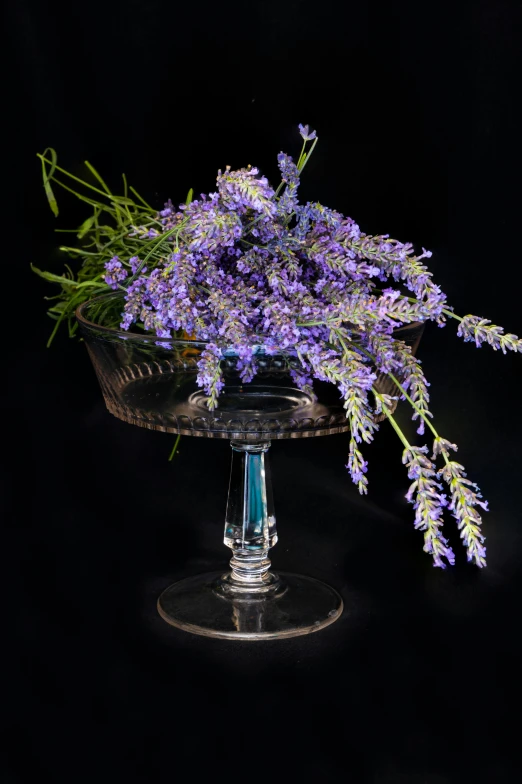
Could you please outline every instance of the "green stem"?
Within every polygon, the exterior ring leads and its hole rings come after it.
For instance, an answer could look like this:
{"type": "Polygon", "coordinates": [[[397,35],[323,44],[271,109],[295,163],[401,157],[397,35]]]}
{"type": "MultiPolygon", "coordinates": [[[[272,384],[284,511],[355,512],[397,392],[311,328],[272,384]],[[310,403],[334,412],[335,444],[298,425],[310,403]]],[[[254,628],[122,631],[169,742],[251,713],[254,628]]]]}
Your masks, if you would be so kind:
{"type": "Polygon", "coordinates": [[[297,165],[298,171],[302,161],[303,155],[305,151],[306,145],[306,139],[304,139],[300,154],[298,160],[297,165]]]}
{"type": "Polygon", "coordinates": [[[395,375],[390,372],[386,373],[392,380],[417,413],[419,414],[431,431],[436,438],[440,437],[429,419],[417,405],[409,395],[405,389],[395,376],[395,375]]]}
{"type": "Polygon", "coordinates": [[[71,252],[76,253],[81,255],[98,257],[99,253],[88,252],[83,249],[65,246],[59,246],[59,250],[63,252],[71,252]]]}
{"type": "Polygon", "coordinates": [[[464,319],[451,311],[447,310],[448,309],[443,309],[443,313],[448,316],[459,321],[461,321],[464,319]]]}
{"type": "Polygon", "coordinates": [[[387,407],[384,403],[381,394],[372,386],[372,390],[374,394],[381,402],[383,412],[385,413],[395,431],[406,449],[411,449],[411,446],[396,421],[387,407]]]}
{"type": "MultiPolygon", "coordinates": [[[[133,242],[142,243],[143,239],[137,236],[132,238],[128,237],[130,229],[129,226],[126,231],[122,232],[111,238],[108,242],[101,246],[98,253],[94,253],[90,255],[98,255],[104,252],[108,248],[116,242],[124,238],[127,238],[133,241],[133,242]]],[[[140,227],[145,227],[150,226],[158,222],[155,220],[151,220],[144,223],[140,223],[140,227]]],[[[154,240],[146,240],[146,245],[153,241],[158,238],[154,238],[154,240]]]]}
{"type": "Polygon", "coordinates": [[[309,160],[311,156],[318,141],[318,137],[316,137],[304,161],[299,169],[299,173],[301,174],[309,160]]]}
{"type": "Polygon", "coordinates": [[[168,459],[168,461],[172,461],[177,451],[177,450],[181,436],[182,435],[178,434],[175,441],[173,448],[170,455],[168,459]]]}
{"type": "Polygon", "coordinates": [[[50,348],[52,342],[62,321],[63,321],[66,316],[66,312],[64,310],[57,320],[54,328],[47,342],[46,347],[50,348]]]}
{"type": "Polygon", "coordinates": [[[344,341],[344,340],[339,330],[334,330],[337,336],[346,355],[348,355],[348,348],[344,341]]]}

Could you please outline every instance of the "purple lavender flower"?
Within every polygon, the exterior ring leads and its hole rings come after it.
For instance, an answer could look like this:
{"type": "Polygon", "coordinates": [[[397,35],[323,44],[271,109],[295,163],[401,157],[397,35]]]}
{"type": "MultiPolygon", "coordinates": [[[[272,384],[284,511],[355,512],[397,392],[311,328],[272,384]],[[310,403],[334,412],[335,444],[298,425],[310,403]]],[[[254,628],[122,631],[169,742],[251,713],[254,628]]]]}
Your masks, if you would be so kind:
{"type": "Polygon", "coordinates": [[[504,334],[503,328],[492,324],[490,320],[471,315],[463,317],[460,321],[457,333],[460,337],[463,337],[465,342],[474,341],[477,347],[481,347],[484,342],[488,343],[494,350],[500,349],[505,355],[508,350],[522,353],[522,340],[515,335],[510,333],[504,334]]]}
{"type": "Polygon", "coordinates": [[[483,544],[485,540],[480,527],[482,523],[481,517],[477,510],[477,505],[487,511],[488,507],[487,502],[483,500],[477,484],[467,479],[463,466],[457,462],[448,460],[445,465],[438,473],[449,486],[451,491],[451,500],[448,507],[457,521],[461,538],[466,548],[468,561],[474,561],[477,566],[482,567],[486,565],[486,549],[483,544]]]}
{"type": "Polygon", "coordinates": [[[316,131],[309,131],[309,126],[300,124],[298,125],[300,134],[305,141],[310,141],[316,138],[316,131]]]}
{"type": "Polygon", "coordinates": [[[365,475],[368,469],[368,463],[363,458],[362,454],[359,449],[356,439],[352,436],[350,443],[349,455],[347,467],[350,473],[353,482],[356,484],[361,495],[367,494],[367,489],[368,481],[365,475]]]}
{"type": "Polygon", "coordinates": [[[228,165],[223,175],[219,170],[217,181],[219,193],[223,204],[228,209],[234,210],[239,216],[250,210],[270,218],[276,213],[276,207],[273,201],[274,192],[265,177],[256,178],[260,171],[255,167],[232,171],[228,165]]]}
{"type": "Polygon", "coordinates": [[[413,481],[406,495],[407,500],[412,503],[415,510],[415,528],[424,531],[424,551],[432,555],[435,567],[446,568],[445,558],[450,565],[454,565],[455,557],[447,539],[443,537],[441,532],[443,511],[447,504],[446,496],[441,492],[442,486],[437,480],[437,474],[434,464],[426,457],[427,447],[414,447],[410,446],[404,450],[402,461],[408,468],[408,477],[413,481]]]}
{"type": "Polygon", "coordinates": [[[313,388],[313,377],[301,366],[297,367],[291,365],[288,370],[293,382],[298,389],[308,395],[313,402],[317,399],[313,388]]]}
{"type": "Polygon", "coordinates": [[[127,278],[128,273],[123,267],[122,263],[116,255],[111,260],[105,263],[106,274],[103,276],[106,283],[113,289],[117,289],[120,283],[127,278]]]}
{"type": "MultiPolygon", "coordinates": [[[[129,263],[131,270],[132,274],[135,275],[141,263],[141,261],[138,256],[134,256],[129,259],[129,263]]],[[[147,268],[145,267],[140,271],[143,275],[147,272],[147,268]]]]}
{"type": "Polygon", "coordinates": [[[297,192],[300,180],[298,167],[293,163],[292,158],[284,153],[278,154],[278,164],[282,177],[282,181],[286,186],[282,196],[280,197],[278,205],[278,212],[285,218],[296,210],[298,205],[297,192]]]}
{"type": "Polygon", "coordinates": [[[203,388],[206,393],[209,397],[207,404],[210,410],[214,410],[217,405],[219,395],[224,386],[220,361],[222,357],[222,352],[217,345],[210,342],[203,352],[198,363],[198,371],[197,381],[198,385],[203,388]]]}
{"type": "Polygon", "coordinates": [[[185,222],[183,228],[183,235],[189,251],[208,254],[214,254],[220,250],[227,248],[233,248],[236,242],[242,237],[242,223],[239,215],[232,211],[225,210],[219,200],[218,194],[213,194],[209,200],[194,201],[184,210],[185,222]]]}
{"type": "Polygon", "coordinates": [[[163,218],[167,218],[171,215],[173,214],[174,210],[172,202],[169,200],[165,205],[164,209],[159,212],[159,217],[163,218]]]}

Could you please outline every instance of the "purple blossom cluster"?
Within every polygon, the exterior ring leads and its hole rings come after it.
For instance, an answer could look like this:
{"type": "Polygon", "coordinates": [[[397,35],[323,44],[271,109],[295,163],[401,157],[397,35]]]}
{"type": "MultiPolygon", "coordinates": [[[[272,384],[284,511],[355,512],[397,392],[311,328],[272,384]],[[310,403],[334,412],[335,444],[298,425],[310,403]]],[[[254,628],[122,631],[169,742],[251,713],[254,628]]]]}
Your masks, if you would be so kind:
{"type": "Polygon", "coordinates": [[[408,478],[413,480],[406,496],[407,500],[412,503],[415,510],[415,528],[424,531],[424,551],[432,555],[435,567],[446,568],[445,559],[452,566],[455,561],[455,556],[447,540],[441,533],[443,511],[448,504],[446,496],[442,492],[442,486],[438,479],[437,471],[434,464],[426,455],[428,451],[427,447],[415,447],[409,446],[404,450],[402,460],[408,471],[408,478]]]}
{"type": "Polygon", "coordinates": [[[440,437],[436,437],[433,446],[433,459],[438,455],[442,455],[445,461],[445,466],[437,472],[448,485],[451,493],[451,499],[447,507],[456,519],[461,538],[466,548],[468,561],[473,561],[477,566],[482,567],[486,565],[486,549],[484,545],[485,538],[481,531],[482,518],[477,509],[479,507],[488,512],[488,503],[483,499],[477,484],[468,479],[463,466],[455,461],[451,460],[449,454],[450,450],[457,451],[457,446],[440,437]]]}
{"type": "Polygon", "coordinates": [[[471,315],[468,315],[461,319],[458,329],[458,335],[462,337],[465,342],[474,341],[477,347],[481,347],[483,343],[487,343],[495,350],[499,349],[505,354],[510,350],[516,352],[522,353],[522,339],[511,333],[504,334],[503,328],[492,324],[490,320],[471,315]]]}
{"type": "Polygon", "coordinates": [[[105,281],[111,288],[115,289],[119,288],[119,284],[123,282],[127,277],[127,271],[117,256],[114,256],[110,261],[105,264],[106,272],[104,276],[105,281]]]}
{"type": "MultiPolygon", "coordinates": [[[[395,336],[395,330],[403,324],[431,320],[443,327],[447,317],[456,318],[423,260],[432,256],[427,249],[417,256],[411,243],[401,243],[385,235],[365,235],[354,220],[316,202],[299,203],[298,195],[301,171],[309,156],[304,151],[317,134],[306,126],[298,126],[305,145],[297,163],[283,151],[277,157],[282,181],[275,192],[256,167],[218,172],[216,191],[175,209],[170,201],[155,217],[156,228],[134,227],[133,234],[155,244],[147,256],[148,270],[136,255],[125,262],[116,257],[106,264],[105,281],[114,289],[125,283],[126,292],[121,327],[127,330],[135,323],[165,339],[185,333],[208,345],[199,358],[197,382],[207,393],[209,410],[217,407],[223,387],[222,362],[224,350],[235,352],[242,380],[249,383],[256,374],[254,347],[261,345],[269,352],[280,351],[295,359],[291,372],[295,385],[311,395],[315,378],[337,385],[351,427],[347,470],[361,493],[367,493],[367,465],[360,446],[371,441],[377,428],[375,414],[383,410],[391,420],[389,398],[375,393],[376,372],[387,373],[398,386],[398,396],[409,400],[421,436],[427,423],[436,436],[435,458],[442,455],[447,464],[438,472],[424,447],[407,446],[402,457],[412,483],[407,495],[415,510],[415,527],[424,531],[424,549],[433,556],[436,567],[455,562],[453,552],[440,530],[445,507],[455,516],[470,559],[480,566],[485,564],[477,505],[485,507],[475,485],[467,480],[462,467],[448,458],[448,449],[454,446],[437,435],[430,421],[428,385],[420,364],[406,344],[395,336]],[[451,501],[441,493],[441,479],[450,485],[451,501]]],[[[494,349],[522,351],[522,341],[484,319],[469,315],[460,320],[459,335],[478,344],[489,343],[494,349]]],[[[391,421],[406,445],[398,425],[391,421]]]]}

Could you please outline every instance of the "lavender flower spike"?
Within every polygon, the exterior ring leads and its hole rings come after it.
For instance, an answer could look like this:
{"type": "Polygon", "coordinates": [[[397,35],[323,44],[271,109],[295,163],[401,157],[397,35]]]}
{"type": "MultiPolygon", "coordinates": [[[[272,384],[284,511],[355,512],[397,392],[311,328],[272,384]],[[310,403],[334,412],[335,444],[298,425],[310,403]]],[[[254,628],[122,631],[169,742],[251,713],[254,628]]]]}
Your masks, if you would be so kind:
{"type": "Polygon", "coordinates": [[[424,531],[424,551],[432,555],[435,567],[446,568],[445,558],[450,565],[454,565],[455,557],[447,539],[443,537],[441,532],[443,508],[447,506],[446,496],[441,493],[442,485],[436,480],[437,474],[434,464],[426,457],[427,447],[414,447],[410,445],[404,450],[402,461],[407,467],[409,478],[414,480],[410,487],[406,496],[407,500],[412,503],[416,511],[415,518],[415,528],[424,531]]]}
{"type": "Polygon", "coordinates": [[[468,315],[461,319],[457,332],[458,335],[463,338],[465,342],[474,341],[477,347],[481,347],[485,341],[495,350],[501,349],[504,354],[509,350],[522,353],[522,340],[516,335],[510,333],[504,334],[503,328],[499,326],[491,324],[490,320],[471,315],[468,315]]]}
{"type": "Polygon", "coordinates": [[[358,447],[356,439],[352,436],[350,441],[349,456],[347,467],[350,473],[353,482],[356,484],[361,495],[367,494],[367,490],[368,480],[365,475],[368,468],[368,463],[364,460],[361,452],[358,447]]]}
{"type": "Polygon", "coordinates": [[[106,271],[104,278],[105,282],[113,289],[118,289],[119,283],[127,278],[128,273],[123,267],[122,263],[116,255],[109,261],[104,264],[106,271]]]}
{"type": "Polygon", "coordinates": [[[451,493],[451,501],[448,507],[457,521],[461,538],[467,550],[467,561],[474,561],[477,566],[481,568],[486,565],[486,549],[483,545],[485,538],[482,534],[480,528],[482,522],[481,517],[476,508],[478,505],[487,511],[488,507],[487,502],[483,501],[478,486],[473,482],[467,479],[463,466],[457,462],[448,460],[445,466],[438,472],[450,487],[451,493]]]}
{"type": "Polygon", "coordinates": [[[198,385],[203,388],[206,393],[209,397],[207,404],[210,411],[214,410],[217,406],[217,401],[220,393],[224,385],[220,363],[222,352],[215,344],[210,343],[202,353],[198,363],[198,368],[199,372],[197,378],[198,385]]]}

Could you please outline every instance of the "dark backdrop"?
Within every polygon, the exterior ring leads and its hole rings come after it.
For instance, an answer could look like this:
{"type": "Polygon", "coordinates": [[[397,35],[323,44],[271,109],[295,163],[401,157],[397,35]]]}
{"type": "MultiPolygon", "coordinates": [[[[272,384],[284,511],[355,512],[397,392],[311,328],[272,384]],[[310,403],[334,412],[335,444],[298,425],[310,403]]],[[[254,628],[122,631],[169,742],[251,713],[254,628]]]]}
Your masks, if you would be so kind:
{"type": "Polygon", "coordinates": [[[172,438],[121,423],[106,413],[84,347],[63,334],[46,350],[50,322],[44,314],[48,287],[30,273],[28,264],[61,270],[54,227],[70,228],[87,217],[79,205],[59,196],[62,212],[57,223],[45,203],[36,152],[53,145],[63,166],[79,173],[87,157],[115,187],[121,172],[151,201],[183,200],[188,189],[211,191],[218,167],[254,164],[275,179],[277,151],[296,152],[296,124],[316,127],[321,140],[305,175],[301,193],[353,216],[365,232],[383,233],[433,249],[431,267],[459,313],[476,312],[521,335],[519,89],[521,5],[513,0],[447,3],[235,2],[184,4],[159,0],[68,4],[8,1],[3,36],[4,129],[10,140],[3,150],[4,247],[3,271],[4,435],[5,565],[8,632],[5,781],[83,782],[100,776],[113,781],[166,782],[182,776],[253,776],[328,781],[341,776],[360,784],[512,782],[518,767],[514,732],[519,712],[520,527],[519,523],[521,358],[464,345],[453,328],[427,328],[421,348],[439,429],[460,445],[459,457],[491,503],[485,521],[490,567],[482,572],[466,564],[450,521],[447,526],[459,557],[453,571],[433,570],[404,498],[407,482],[394,433],[385,425],[369,451],[371,496],[361,499],[345,473],[347,441],[343,436],[273,444],[272,453],[280,542],[272,556],[276,567],[325,578],[343,594],[348,609],[340,621],[317,635],[279,642],[239,644],[194,637],[167,627],[155,614],[155,597],[172,579],[227,563],[221,537],[230,449],[226,442],[183,438],[179,458],[168,464],[172,438]]]}

